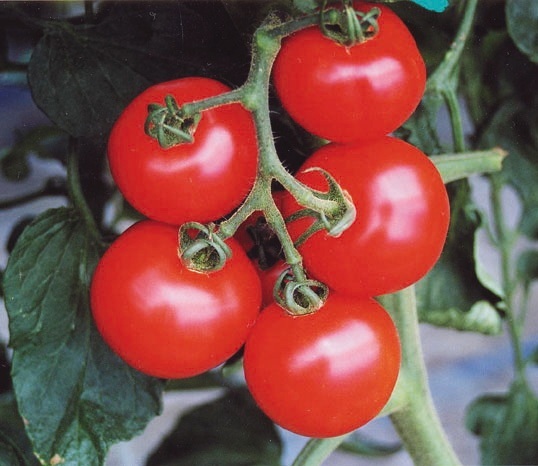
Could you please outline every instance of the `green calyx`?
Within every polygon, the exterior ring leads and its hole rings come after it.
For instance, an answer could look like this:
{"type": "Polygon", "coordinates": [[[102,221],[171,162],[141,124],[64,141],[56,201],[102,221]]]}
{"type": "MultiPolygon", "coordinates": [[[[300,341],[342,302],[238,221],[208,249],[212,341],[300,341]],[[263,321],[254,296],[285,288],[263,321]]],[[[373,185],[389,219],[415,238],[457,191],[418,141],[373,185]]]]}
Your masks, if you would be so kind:
{"type": "Polygon", "coordinates": [[[289,268],[282,272],[275,283],[274,292],[274,300],[278,304],[290,314],[296,316],[310,314],[320,309],[327,299],[329,291],[326,285],[318,281],[312,279],[300,280],[296,279],[291,269],[289,268]]]}
{"type": "Polygon", "coordinates": [[[164,105],[153,103],[148,106],[148,116],[145,123],[145,131],[147,135],[157,140],[162,148],[166,149],[179,144],[188,143],[192,143],[194,139],[193,136],[195,129],[201,118],[201,114],[187,115],[178,105],[174,98],[170,95],[166,96],[164,105]]]}
{"type": "Polygon", "coordinates": [[[223,239],[219,237],[215,230],[216,226],[214,224],[204,225],[197,222],[188,222],[181,226],[178,236],[179,241],[178,254],[184,265],[189,269],[196,272],[207,273],[217,271],[223,268],[227,260],[232,256],[232,252],[230,248],[223,239]]]}
{"type": "Polygon", "coordinates": [[[311,225],[295,242],[296,247],[300,246],[311,236],[318,231],[325,230],[328,235],[335,237],[339,236],[352,225],[356,218],[357,212],[349,193],[341,188],[335,179],[327,172],[320,168],[312,168],[307,171],[319,171],[325,178],[328,184],[328,191],[324,191],[312,190],[312,194],[318,199],[326,201],[330,201],[334,206],[330,209],[317,210],[310,208],[302,209],[293,214],[286,219],[287,223],[306,217],[314,217],[314,221],[311,225]]]}
{"type": "Polygon", "coordinates": [[[367,12],[361,12],[354,9],[352,0],[342,0],[343,5],[343,9],[338,9],[333,7],[327,8],[327,0],[325,0],[320,11],[320,28],[325,36],[344,46],[349,47],[359,44],[375,36],[379,31],[378,20],[381,13],[380,9],[375,7],[367,12]]]}

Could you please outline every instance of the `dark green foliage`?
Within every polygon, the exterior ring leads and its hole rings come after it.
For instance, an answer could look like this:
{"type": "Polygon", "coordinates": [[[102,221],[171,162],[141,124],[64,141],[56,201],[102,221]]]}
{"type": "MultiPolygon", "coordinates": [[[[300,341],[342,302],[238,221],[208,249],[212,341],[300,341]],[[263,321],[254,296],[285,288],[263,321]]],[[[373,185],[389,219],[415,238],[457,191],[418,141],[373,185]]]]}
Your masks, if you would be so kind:
{"type": "Polygon", "coordinates": [[[92,322],[88,299],[88,284],[100,254],[100,247],[90,235],[75,211],[63,208],[46,211],[25,229],[10,257],[4,280],[5,301],[10,320],[10,344],[13,349],[12,375],[19,411],[26,421],[26,429],[41,460],[62,459],[62,464],[77,465],[82,461],[89,466],[102,464],[108,447],[113,443],[130,438],[141,431],[147,422],[161,410],[159,398],[162,385],[158,380],[146,377],[125,365],[102,340],[92,322]]]}
{"type": "Polygon", "coordinates": [[[526,384],[515,382],[507,394],[493,395],[485,395],[474,401],[468,410],[466,417],[467,428],[475,434],[481,437],[480,445],[482,464],[487,466],[500,465],[534,465],[538,463],[538,444],[536,440],[538,436],[538,400],[526,384]]]}
{"type": "Polygon", "coordinates": [[[280,440],[272,422],[259,410],[246,390],[232,390],[220,399],[194,409],[183,416],[175,428],[149,460],[147,466],[228,466],[279,466],[281,451],[280,440]]]}

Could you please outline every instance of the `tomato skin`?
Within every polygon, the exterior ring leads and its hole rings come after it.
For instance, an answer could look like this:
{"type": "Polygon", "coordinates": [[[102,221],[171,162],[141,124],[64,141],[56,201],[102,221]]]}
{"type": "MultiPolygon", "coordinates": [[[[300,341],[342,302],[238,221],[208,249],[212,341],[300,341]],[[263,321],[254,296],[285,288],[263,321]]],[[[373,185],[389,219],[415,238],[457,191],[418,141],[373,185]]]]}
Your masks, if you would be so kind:
{"type": "Polygon", "coordinates": [[[258,265],[257,267],[258,276],[259,275],[262,287],[262,307],[266,307],[274,301],[274,288],[277,280],[284,271],[290,267],[284,260],[280,260],[270,267],[262,270],[258,265]]]}
{"type": "Polygon", "coordinates": [[[177,255],[177,228],[161,223],[147,220],[137,223],[120,236],[101,258],[93,277],[91,287],[91,307],[96,325],[104,339],[119,356],[132,366],[149,375],[164,378],[185,378],[204,372],[224,362],[242,346],[259,312],[261,301],[261,286],[256,272],[245,253],[234,239],[226,241],[234,253],[223,269],[212,273],[198,273],[186,269],[177,255]]]}
{"type": "Polygon", "coordinates": [[[272,304],[263,310],[247,340],[244,355],[244,367],[247,384],[254,398],[262,410],[279,425],[300,435],[322,438],[345,434],[365,424],[378,414],[390,397],[398,376],[401,356],[397,331],[389,315],[378,303],[371,299],[358,300],[331,292],[324,306],[315,313],[293,317],[276,304],[272,304]]]}
{"type": "MultiPolygon", "coordinates": [[[[450,207],[445,187],[438,171],[428,157],[415,147],[401,140],[386,136],[375,141],[345,146],[334,144],[325,146],[312,155],[300,168],[297,179],[316,189],[327,190],[327,184],[318,172],[303,173],[307,168],[320,167],[331,173],[341,187],[351,195],[357,211],[357,219],[339,238],[330,237],[325,231],[316,232],[299,248],[304,260],[304,264],[309,274],[336,290],[351,295],[364,297],[375,296],[396,291],[415,283],[431,269],[441,254],[449,225],[450,207]]],[[[290,223],[288,227],[292,238],[297,238],[312,221],[306,219],[290,223]]],[[[286,217],[298,209],[298,205],[290,195],[283,201],[283,212],[286,217]]]]}
{"type": "Polygon", "coordinates": [[[230,104],[204,111],[194,134],[194,142],[180,144],[168,149],[161,148],[157,140],[145,134],[144,125],[147,115],[147,108],[150,103],[163,104],[165,96],[172,95],[180,105],[227,92],[230,88],[219,82],[208,78],[190,77],[162,83],[149,88],[133,100],[126,108],[114,125],[108,142],[108,158],[113,178],[124,196],[139,212],[152,219],[177,225],[190,221],[207,222],[215,220],[227,214],[241,203],[252,187],[257,172],[257,143],[254,124],[250,113],[239,104],[230,104]]]}
{"type": "Polygon", "coordinates": [[[412,36],[403,22],[387,6],[360,2],[355,7],[361,11],[368,11],[374,6],[382,10],[378,21],[379,31],[373,38],[351,47],[345,47],[324,36],[317,26],[304,29],[284,39],[273,68],[273,81],[281,103],[293,119],[311,133],[334,142],[348,142],[375,138],[392,132],[408,119],[420,102],[425,89],[426,73],[424,62],[412,36]]]}

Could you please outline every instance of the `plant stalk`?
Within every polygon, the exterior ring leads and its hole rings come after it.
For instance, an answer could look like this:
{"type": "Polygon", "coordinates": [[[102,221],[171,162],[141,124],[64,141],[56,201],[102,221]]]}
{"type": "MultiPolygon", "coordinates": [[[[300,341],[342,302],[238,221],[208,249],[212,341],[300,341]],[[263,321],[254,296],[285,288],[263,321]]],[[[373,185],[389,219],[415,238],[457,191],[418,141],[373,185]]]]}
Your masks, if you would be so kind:
{"type": "Polygon", "coordinates": [[[341,436],[323,439],[310,439],[294,461],[292,466],[318,466],[322,464],[324,460],[338,448],[348,435],[341,436]]]}
{"type": "Polygon", "coordinates": [[[521,334],[522,330],[521,321],[515,316],[514,289],[514,281],[512,271],[511,257],[513,252],[514,236],[509,230],[505,222],[504,214],[501,195],[503,183],[501,177],[497,175],[490,176],[491,196],[491,204],[493,212],[493,224],[497,247],[501,257],[501,277],[504,299],[506,318],[513,354],[513,360],[516,380],[525,380],[525,360],[523,354],[521,341],[522,339],[521,334]]]}
{"type": "Polygon", "coordinates": [[[456,152],[465,152],[465,138],[461,113],[458,101],[457,87],[458,87],[461,57],[468,37],[471,31],[476,11],[478,0],[467,0],[462,21],[450,48],[445,55],[442,62],[438,67],[431,75],[427,82],[426,92],[431,92],[442,96],[447,106],[450,116],[454,148],[456,152]]]}
{"type": "Polygon", "coordinates": [[[70,199],[74,207],[81,216],[91,236],[100,243],[101,241],[101,235],[92,213],[87,203],[80,183],[79,164],[78,155],[76,151],[74,138],[71,138],[69,143],[67,163],[67,186],[70,199]]]}
{"type": "Polygon", "coordinates": [[[414,287],[409,287],[397,293],[381,297],[380,300],[390,313],[399,331],[402,350],[402,365],[399,378],[395,390],[406,401],[402,407],[390,414],[390,418],[404,445],[414,462],[416,466],[462,466],[446,436],[433,403],[427,380],[427,375],[420,340],[415,292],[414,287]]]}

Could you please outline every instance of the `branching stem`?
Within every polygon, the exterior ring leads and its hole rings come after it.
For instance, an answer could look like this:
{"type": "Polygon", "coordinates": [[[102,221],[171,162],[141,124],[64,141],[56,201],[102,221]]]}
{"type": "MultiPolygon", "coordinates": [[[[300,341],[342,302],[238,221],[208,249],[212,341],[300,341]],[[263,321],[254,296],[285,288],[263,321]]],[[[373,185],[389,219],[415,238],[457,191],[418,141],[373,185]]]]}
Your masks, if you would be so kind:
{"type": "Polygon", "coordinates": [[[471,31],[476,11],[478,0],[467,0],[465,7],[464,14],[455,38],[440,65],[431,75],[428,80],[426,91],[439,94],[443,97],[448,108],[451,121],[452,132],[455,152],[461,152],[465,151],[465,141],[463,123],[457,92],[459,77],[461,58],[468,37],[471,31]]]}
{"type": "Polygon", "coordinates": [[[491,196],[491,204],[493,212],[493,225],[496,242],[501,258],[501,279],[504,296],[506,319],[510,337],[513,353],[513,359],[515,371],[515,378],[520,381],[525,379],[525,361],[522,349],[522,321],[516,317],[514,296],[515,286],[515,280],[513,275],[511,259],[513,255],[515,240],[515,236],[506,225],[501,195],[503,185],[501,177],[497,175],[490,176],[491,196]]]}
{"type": "Polygon", "coordinates": [[[300,182],[283,167],[276,150],[270,121],[269,96],[270,79],[272,66],[280,48],[282,37],[308,26],[315,24],[319,17],[317,13],[298,20],[282,23],[270,22],[256,31],[253,40],[252,60],[249,75],[245,83],[240,87],[227,93],[205,99],[182,106],[181,110],[186,116],[196,114],[213,107],[234,103],[240,103],[251,112],[255,126],[259,149],[259,160],[256,181],[249,195],[245,201],[231,217],[220,224],[217,234],[223,239],[231,237],[242,223],[255,211],[261,211],[274,230],[281,243],[286,262],[290,265],[295,278],[304,282],[307,278],[303,269],[301,256],[294,245],[286,227],[285,222],[272,197],[271,192],[272,182],[276,181],[295,197],[300,205],[312,210],[328,216],[340,207],[337,201],[317,197],[310,188],[300,182]]]}

